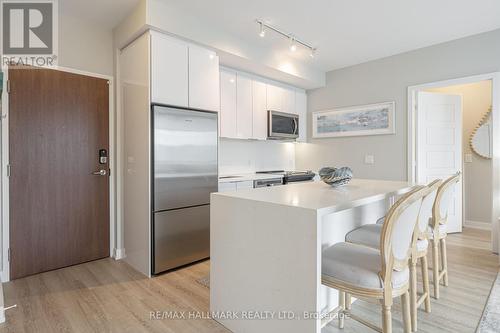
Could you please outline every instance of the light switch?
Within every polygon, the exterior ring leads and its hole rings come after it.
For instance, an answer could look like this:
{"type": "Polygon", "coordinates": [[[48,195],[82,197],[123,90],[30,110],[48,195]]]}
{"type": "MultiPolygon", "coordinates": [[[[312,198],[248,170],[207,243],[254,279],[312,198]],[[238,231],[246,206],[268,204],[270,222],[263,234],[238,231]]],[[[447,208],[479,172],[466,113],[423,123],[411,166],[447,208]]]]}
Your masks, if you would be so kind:
{"type": "Polygon", "coordinates": [[[465,156],[465,163],[470,163],[474,162],[472,160],[472,154],[470,153],[466,153],[465,156]]]}
{"type": "Polygon", "coordinates": [[[374,155],[365,155],[365,164],[374,164],[375,162],[374,155]]]}

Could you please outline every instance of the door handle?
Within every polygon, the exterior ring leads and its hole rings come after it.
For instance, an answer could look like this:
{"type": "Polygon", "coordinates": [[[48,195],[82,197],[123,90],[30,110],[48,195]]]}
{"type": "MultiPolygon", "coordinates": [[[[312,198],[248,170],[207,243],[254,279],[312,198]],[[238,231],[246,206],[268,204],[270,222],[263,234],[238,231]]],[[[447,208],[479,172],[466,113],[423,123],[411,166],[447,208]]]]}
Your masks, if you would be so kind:
{"type": "Polygon", "coordinates": [[[105,169],[101,169],[101,170],[96,171],[92,173],[93,175],[100,176],[105,176],[107,175],[107,171],[105,169]]]}

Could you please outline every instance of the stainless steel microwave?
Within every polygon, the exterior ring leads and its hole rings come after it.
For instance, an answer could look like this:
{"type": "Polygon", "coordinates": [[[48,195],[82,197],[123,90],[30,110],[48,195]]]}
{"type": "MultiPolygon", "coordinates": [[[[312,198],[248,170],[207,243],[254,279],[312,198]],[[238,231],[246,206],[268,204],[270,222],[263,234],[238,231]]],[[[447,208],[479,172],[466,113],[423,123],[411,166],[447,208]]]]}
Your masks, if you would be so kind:
{"type": "Polygon", "coordinates": [[[295,114],[286,113],[270,110],[268,112],[268,139],[283,140],[290,140],[295,139],[299,137],[299,116],[295,114]]]}

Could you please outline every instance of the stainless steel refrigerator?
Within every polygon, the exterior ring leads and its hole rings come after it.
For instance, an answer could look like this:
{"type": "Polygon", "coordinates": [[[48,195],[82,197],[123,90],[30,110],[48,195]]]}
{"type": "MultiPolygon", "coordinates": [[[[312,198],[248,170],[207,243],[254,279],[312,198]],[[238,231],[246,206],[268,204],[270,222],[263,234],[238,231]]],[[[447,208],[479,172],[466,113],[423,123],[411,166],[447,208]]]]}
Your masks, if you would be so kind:
{"type": "Polygon", "coordinates": [[[155,274],[209,257],[210,231],[210,192],[217,192],[218,184],[217,146],[218,142],[218,117],[216,113],[152,105],[152,126],[153,130],[152,141],[153,150],[152,191],[154,196],[152,211],[152,273],[155,274]]]}

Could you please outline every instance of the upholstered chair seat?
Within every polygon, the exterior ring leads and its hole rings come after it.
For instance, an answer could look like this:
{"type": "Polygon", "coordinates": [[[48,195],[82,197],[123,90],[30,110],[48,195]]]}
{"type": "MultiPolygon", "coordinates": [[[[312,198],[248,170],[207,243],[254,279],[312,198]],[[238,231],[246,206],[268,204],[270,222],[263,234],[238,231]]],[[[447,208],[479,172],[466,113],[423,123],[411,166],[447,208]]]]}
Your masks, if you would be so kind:
{"type": "MultiPolygon", "coordinates": [[[[353,286],[383,291],[383,282],[380,277],[379,273],[381,268],[380,265],[381,261],[380,250],[360,245],[348,243],[338,243],[322,251],[322,274],[325,279],[340,281],[353,286]]],[[[403,287],[409,283],[409,270],[407,267],[402,271],[394,271],[392,275],[392,288],[397,289],[403,287]]]]}

